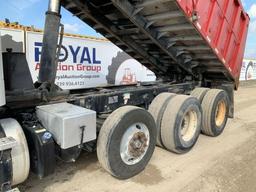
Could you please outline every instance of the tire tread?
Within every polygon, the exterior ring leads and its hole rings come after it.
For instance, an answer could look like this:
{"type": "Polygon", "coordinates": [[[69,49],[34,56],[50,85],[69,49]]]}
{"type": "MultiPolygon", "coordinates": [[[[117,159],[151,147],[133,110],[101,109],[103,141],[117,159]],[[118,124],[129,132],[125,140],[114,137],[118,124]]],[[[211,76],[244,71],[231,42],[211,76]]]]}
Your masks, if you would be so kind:
{"type": "Polygon", "coordinates": [[[161,122],[163,115],[164,112],[168,103],[172,98],[176,96],[176,94],[170,93],[162,93],[155,97],[155,98],[150,105],[148,110],[151,114],[155,120],[157,127],[157,144],[159,147],[163,147],[161,136],[161,122]]]}
{"type": "Polygon", "coordinates": [[[205,96],[202,102],[203,117],[202,126],[202,132],[206,135],[211,136],[215,136],[214,132],[212,130],[211,120],[212,112],[213,112],[212,110],[215,100],[215,98],[224,90],[216,89],[210,89],[205,96]]]}
{"type": "Polygon", "coordinates": [[[179,95],[172,99],[173,100],[169,103],[168,103],[167,107],[163,116],[162,123],[161,132],[161,136],[163,143],[164,147],[165,147],[169,150],[177,153],[181,153],[180,151],[176,150],[176,148],[174,138],[174,133],[171,129],[170,131],[170,123],[172,127],[173,126],[174,126],[176,119],[176,114],[179,113],[179,110],[184,101],[190,96],[183,95],[179,95]]]}
{"type": "Polygon", "coordinates": [[[112,130],[113,132],[113,128],[126,113],[137,108],[139,109],[139,107],[131,106],[125,106],[127,107],[123,107],[119,108],[116,110],[111,114],[111,118],[107,118],[103,124],[101,128],[97,143],[97,153],[98,159],[103,168],[109,172],[110,174],[114,175],[114,174],[110,167],[108,160],[109,159],[108,155],[107,150],[109,143],[109,138],[111,135],[112,130]]]}
{"type": "Polygon", "coordinates": [[[208,88],[203,88],[199,87],[201,88],[196,88],[192,91],[190,95],[198,99],[201,104],[203,100],[203,99],[206,94],[210,89],[208,88]]]}

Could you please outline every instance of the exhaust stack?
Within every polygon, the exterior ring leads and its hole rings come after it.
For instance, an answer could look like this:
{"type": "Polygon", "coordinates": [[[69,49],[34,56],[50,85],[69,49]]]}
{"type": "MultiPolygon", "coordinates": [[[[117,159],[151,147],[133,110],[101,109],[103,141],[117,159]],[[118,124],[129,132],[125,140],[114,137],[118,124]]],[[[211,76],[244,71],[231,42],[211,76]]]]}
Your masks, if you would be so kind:
{"type": "Polygon", "coordinates": [[[60,0],[49,0],[49,2],[48,11],[46,12],[45,27],[44,26],[43,44],[41,58],[40,62],[39,79],[39,83],[47,83],[54,84],[56,75],[57,65],[56,58],[57,60],[58,35],[59,37],[60,21],[61,17],[60,12],[61,7],[60,4],[60,0]]]}

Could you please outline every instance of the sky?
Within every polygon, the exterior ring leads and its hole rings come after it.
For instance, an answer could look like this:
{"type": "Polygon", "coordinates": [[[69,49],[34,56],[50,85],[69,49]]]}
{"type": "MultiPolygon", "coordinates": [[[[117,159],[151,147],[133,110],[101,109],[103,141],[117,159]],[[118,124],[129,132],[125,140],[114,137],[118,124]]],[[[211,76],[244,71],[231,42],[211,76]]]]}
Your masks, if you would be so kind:
{"type": "MultiPolygon", "coordinates": [[[[48,4],[48,0],[0,0],[0,20],[4,21],[6,17],[12,22],[18,22],[23,25],[28,26],[32,26],[32,25],[36,28],[43,29],[45,17],[45,12],[47,9],[48,4]]],[[[242,0],[245,9],[249,14],[251,19],[245,55],[246,58],[252,58],[256,59],[256,0],[242,0]]],[[[101,35],[85,24],[66,10],[62,7],[62,22],[65,26],[65,32],[77,34],[93,36],[102,37],[101,35]]]]}

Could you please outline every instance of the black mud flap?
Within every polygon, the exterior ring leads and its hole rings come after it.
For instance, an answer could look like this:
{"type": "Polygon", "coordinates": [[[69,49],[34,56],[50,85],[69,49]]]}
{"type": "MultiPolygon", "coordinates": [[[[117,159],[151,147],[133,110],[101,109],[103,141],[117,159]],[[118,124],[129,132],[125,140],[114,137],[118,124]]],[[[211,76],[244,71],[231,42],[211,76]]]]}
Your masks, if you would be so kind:
{"type": "Polygon", "coordinates": [[[53,173],[54,173],[56,165],[55,148],[55,144],[51,134],[43,127],[42,127],[40,123],[31,123],[27,122],[22,124],[25,133],[29,148],[30,157],[31,171],[35,174],[40,178],[43,178],[53,173]]]}

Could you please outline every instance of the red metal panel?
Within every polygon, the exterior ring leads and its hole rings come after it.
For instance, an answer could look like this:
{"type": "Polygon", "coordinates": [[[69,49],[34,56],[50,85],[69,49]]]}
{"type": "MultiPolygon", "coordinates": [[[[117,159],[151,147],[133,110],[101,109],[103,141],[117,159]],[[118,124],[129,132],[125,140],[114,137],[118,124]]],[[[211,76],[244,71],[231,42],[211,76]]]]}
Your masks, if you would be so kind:
{"type": "Polygon", "coordinates": [[[242,64],[243,57],[245,48],[246,39],[248,31],[249,21],[249,17],[243,8],[240,0],[177,0],[177,2],[187,17],[192,21],[191,17],[195,12],[199,18],[195,21],[193,23],[197,29],[204,38],[209,45],[232,76],[236,81],[238,81],[242,64]]]}

